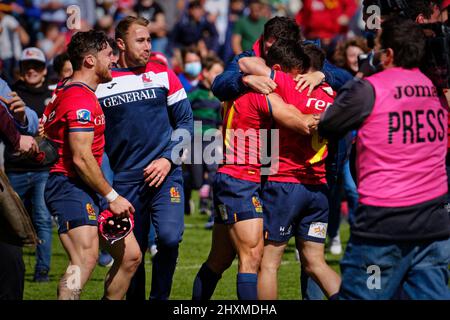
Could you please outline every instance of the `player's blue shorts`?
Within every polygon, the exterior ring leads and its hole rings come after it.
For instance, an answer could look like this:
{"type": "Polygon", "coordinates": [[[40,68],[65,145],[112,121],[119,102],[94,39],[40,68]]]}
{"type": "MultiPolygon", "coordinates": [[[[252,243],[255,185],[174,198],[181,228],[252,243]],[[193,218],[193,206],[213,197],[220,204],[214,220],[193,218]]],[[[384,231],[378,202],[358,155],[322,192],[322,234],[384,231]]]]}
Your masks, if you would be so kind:
{"type": "Polygon", "coordinates": [[[318,185],[306,185],[294,183],[286,183],[269,181],[264,184],[261,197],[264,204],[264,236],[266,240],[277,242],[287,242],[292,236],[299,237],[304,240],[320,243],[324,243],[327,235],[328,215],[328,188],[326,184],[318,185]]]}
{"type": "Polygon", "coordinates": [[[217,173],[214,180],[213,187],[214,192],[213,192],[215,211],[215,223],[224,224],[233,224],[239,221],[258,218],[263,218],[263,210],[262,203],[260,199],[260,183],[257,183],[234,178],[229,175],[221,173],[217,173]]]}
{"type": "Polygon", "coordinates": [[[58,224],[58,234],[64,233],[71,229],[81,226],[88,225],[97,226],[97,217],[103,206],[107,203],[91,189],[79,178],[70,178],[61,174],[50,174],[45,189],[45,200],[48,208],[52,215],[56,216],[58,224]]]}
{"type": "Polygon", "coordinates": [[[182,239],[184,228],[184,202],[183,181],[181,167],[174,167],[159,188],[151,187],[142,179],[131,181],[119,180],[114,176],[114,189],[131,203],[135,210],[134,217],[135,221],[134,234],[141,249],[144,253],[148,246],[148,236],[151,221],[155,227],[157,246],[177,246],[182,239]]]}

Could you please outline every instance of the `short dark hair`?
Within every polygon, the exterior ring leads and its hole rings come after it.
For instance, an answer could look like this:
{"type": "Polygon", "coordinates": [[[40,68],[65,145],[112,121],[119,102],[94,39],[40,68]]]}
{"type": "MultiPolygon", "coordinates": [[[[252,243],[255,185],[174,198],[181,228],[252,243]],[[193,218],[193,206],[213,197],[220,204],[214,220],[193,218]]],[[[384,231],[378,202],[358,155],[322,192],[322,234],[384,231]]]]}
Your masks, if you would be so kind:
{"type": "Polygon", "coordinates": [[[408,8],[408,2],[410,1],[404,0],[363,0],[363,12],[367,14],[367,8],[372,5],[375,5],[379,7],[382,16],[388,17],[402,15],[400,16],[406,17],[408,8]]]}
{"type": "Polygon", "coordinates": [[[429,19],[433,13],[433,9],[434,5],[440,5],[441,0],[394,0],[364,0],[363,5],[363,10],[366,10],[367,7],[371,5],[376,5],[380,7],[381,11],[381,15],[391,17],[396,16],[400,14],[401,16],[415,20],[419,14],[423,14],[425,18],[429,19]]]}
{"type": "Polygon", "coordinates": [[[224,64],[222,60],[214,54],[211,54],[207,56],[202,60],[202,65],[203,69],[205,69],[209,71],[215,64],[218,64],[224,67],[224,64]]]}
{"type": "Polygon", "coordinates": [[[414,22],[418,15],[422,14],[425,18],[429,19],[433,13],[433,8],[435,4],[435,2],[430,0],[409,0],[408,3],[408,7],[406,11],[408,15],[414,22]]]}
{"type": "Polygon", "coordinates": [[[309,58],[310,66],[313,70],[314,71],[318,71],[322,70],[326,56],[325,51],[322,49],[313,44],[308,44],[303,47],[305,55],[309,58]]]}
{"type": "Polygon", "coordinates": [[[114,56],[118,56],[120,52],[119,48],[115,40],[109,37],[108,38],[108,42],[112,49],[113,53],[114,56]]]}
{"type": "Polygon", "coordinates": [[[56,73],[57,74],[59,75],[62,71],[65,63],[66,61],[70,61],[70,58],[67,52],[65,52],[56,56],[53,61],[53,68],[56,73]]]}
{"type": "Polygon", "coordinates": [[[131,25],[136,24],[147,27],[148,26],[150,22],[146,19],[142,17],[127,16],[120,21],[116,27],[115,32],[115,40],[120,39],[125,40],[126,36],[127,33],[131,25]]]}
{"type": "Polygon", "coordinates": [[[96,54],[108,46],[108,37],[104,32],[100,31],[91,30],[84,32],[77,32],[72,38],[68,46],[67,52],[70,58],[74,72],[81,69],[83,62],[85,56],[89,54],[96,54]]]}
{"type": "Polygon", "coordinates": [[[300,27],[293,18],[283,17],[276,16],[265,23],[264,27],[264,31],[263,36],[264,40],[267,40],[272,37],[277,39],[284,40],[297,41],[301,39],[300,27]]]}
{"type": "Polygon", "coordinates": [[[275,42],[270,48],[267,53],[266,62],[269,67],[272,67],[276,64],[280,64],[284,71],[289,71],[293,69],[298,69],[302,72],[309,68],[309,59],[306,55],[303,49],[302,45],[300,41],[289,41],[280,39],[275,42]]]}
{"type": "Polygon", "coordinates": [[[188,9],[199,8],[199,7],[201,8],[203,7],[200,1],[198,0],[192,0],[194,1],[190,1],[188,5],[188,9]]]}
{"type": "Polygon", "coordinates": [[[391,48],[394,52],[394,64],[399,67],[410,69],[420,66],[425,52],[425,37],[423,31],[419,26],[409,19],[399,17],[395,17],[384,21],[381,26],[382,32],[380,38],[380,42],[383,49],[391,48]]]}
{"type": "Polygon", "coordinates": [[[195,45],[189,45],[191,46],[183,47],[181,50],[181,55],[182,63],[184,64],[186,60],[186,57],[188,53],[192,53],[198,55],[200,58],[201,60],[201,53],[197,46],[195,45]]]}

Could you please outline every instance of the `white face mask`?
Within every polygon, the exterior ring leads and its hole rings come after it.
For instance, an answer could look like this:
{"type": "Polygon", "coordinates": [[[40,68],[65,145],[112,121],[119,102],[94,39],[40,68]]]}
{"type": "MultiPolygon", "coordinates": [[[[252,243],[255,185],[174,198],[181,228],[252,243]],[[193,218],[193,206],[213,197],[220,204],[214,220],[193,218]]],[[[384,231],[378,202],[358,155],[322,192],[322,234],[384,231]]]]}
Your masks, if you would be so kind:
{"type": "Polygon", "coordinates": [[[197,61],[198,62],[194,62],[186,63],[184,69],[185,73],[192,77],[197,77],[200,73],[202,71],[202,67],[201,62],[197,61]]]}

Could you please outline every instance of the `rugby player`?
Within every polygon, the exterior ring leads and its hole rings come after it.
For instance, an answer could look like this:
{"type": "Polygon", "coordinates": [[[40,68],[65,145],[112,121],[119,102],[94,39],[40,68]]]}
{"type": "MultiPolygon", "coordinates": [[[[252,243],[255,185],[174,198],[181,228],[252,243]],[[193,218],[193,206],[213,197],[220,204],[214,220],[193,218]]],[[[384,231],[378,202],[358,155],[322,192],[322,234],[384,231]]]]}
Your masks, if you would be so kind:
{"type": "MultiPolygon", "coordinates": [[[[148,29],[149,21],[143,18],[137,18],[129,16],[120,21],[116,29],[115,39],[120,51],[118,65],[112,72],[113,79],[108,83],[100,85],[96,92],[106,117],[105,147],[114,175],[114,188],[128,199],[136,209],[134,233],[138,241],[143,257],[148,246],[148,236],[150,225],[150,217],[155,228],[158,252],[152,260],[152,283],[150,299],[164,300],[169,298],[178,254],[178,250],[184,228],[184,199],[182,174],[178,155],[174,149],[180,141],[172,141],[171,137],[175,130],[193,136],[193,115],[186,93],[173,71],[160,63],[149,60],[151,53],[150,33],[148,29]]],[[[145,299],[145,269],[142,261],[133,279],[127,294],[127,299],[145,299]]],[[[186,148],[191,143],[187,141],[186,148]]]]}
{"type": "MultiPolygon", "coordinates": [[[[300,38],[300,29],[295,20],[285,17],[274,17],[265,24],[263,36],[255,43],[252,51],[247,51],[235,57],[227,66],[225,72],[218,76],[213,83],[212,88],[213,93],[220,99],[231,99],[235,98],[251,89],[264,94],[271,92],[276,88],[277,84],[267,75],[259,75],[245,74],[239,67],[239,62],[241,58],[250,57],[258,57],[265,58],[270,47],[274,44],[277,39],[296,41],[300,38]]],[[[338,90],[343,84],[352,79],[351,73],[336,67],[325,61],[323,72],[314,72],[310,74],[298,74],[294,80],[298,81],[295,88],[301,91],[309,86],[308,94],[325,79],[333,89],[338,90]]],[[[329,173],[337,172],[343,163],[344,156],[347,152],[347,147],[350,134],[338,143],[332,142],[336,146],[333,153],[328,158],[331,165],[329,173]]],[[[304,299],[310,299],[319,300],[323,299],[323,294],[316,283],[302,272],[302,283],[306,283],[302,288],[302,295],[304,299]]],[[[329,187],[333,188],[333,184],[329,187]]]]}
{"type": "MultiPolygon", "coordinates": [[[[304,115],[293,106],[285,104],[281,97],[275,94],[264,95],[256,92],[248,92],[234,101],[225,102],[223,122],[224,150],[224,163],[220,165],[213,184],[215,211],[216,215],[213,230],[211,249],[208,258],[199,271],[194,282],[193,295],[193,300],[204,300],[210,298],[221,275],[231,264],[237,253],[239,262],[237,280],[237,295],[240,300],[257,300],[257,275],[264,247],[263,232],[263,207],[260,199],[261,177],[261,161],[251,161],[255,159],[260,160],[261,145],[265,142],[258,129],[272,130],[275,121],[281,126],[285,126],[299,134],[309,134],[316,123],[315,114],[304,115]],[[238,131],[245,132],[245,138],[239,135],[238,131]],[[243,140],[246,147],[239,147],[243,140]]],[[[301,69],[303,60],[299,58],[304,56],[301,46],[297,46],[292,55],[284,57],[284,63],[288,69],[301,69]]]]}
{"type": "MultiPolygon", "coordinates": [[[[99,84],[111,80],[111,62],[112,50],[104,33],[93,31],[75,33],[68,47],[68,52],[74,72],[72,77],[59,84],[49,104],[45,109],[43,117],[45,135],[58,145],[59,160],[51,167],[45,193],[46,203],[51,213],[57,217],[59,226],[58,231],[61,242],[69,257],[69,265],[58,286],[58,299],[69,300],[79,299],[82,290],[96,265],[98,255],[99,241],[97,223],[97,216],[102,209],[99,195],[108,201],[108,208],[115,215],[128,216],[134,213],[134,207],[107,183],[100,168],[104,146],[105,117],[95,95],[95,90],[99,84]]],[[[141,260],[140,251],[134,236],[131,232],[127,237],[111,246],[106,245],[114,259],[114,264],[106,275],[104,299],[123,299],[129,284],[130,280],[141,260]]]]}
{"type": "MultiPolygon", "coordinates": [[[[227,64],[225,71],[215,79],[211,87],[214,94],[219,100],[223,101],[235,99],[245,92],[252,90],[260,93],[267,94],[271,93],[276,87],[275,82],[267,76],[244,74],[239,68],[238,61],[244,57],[260,57],[265,59],[269,48],[279,39],[284,40],[299,41],[301,38],[300,29],[294,19],[286,17],[274,17],[265,24],[263,33],[253,46],[252,50],[245,51],[235,57],[231,62],[227,64]]],[[[352,76],[348,72],[331,64],[326,59],[323,70],[307,74],[299,75],[296,78],[297,84],[296,89],[303,90],[308,88],[308,95],[312,92],[313,88],[326,80],[333,88],[337,89],[345,83],[352,76]]],[[[305,41],[305,44],[310,41],[305,41]]]]}
{"type": "MultiPolygon", "coordinates": [[[[328,191],[325,174],[325,159],[327,155],[327,141],[314,132],[308,136],[297,136],[290,130],[280,127],[279,171],[268,176],[267,182],[263,184],[261,197],[264,205],[264,231],[265,247],[258,280],[258,299],[273,300],[277,298],[277,274],[284,251],[291,237],[295,236],[298,250],[300,254],[302,267],[319,285],[328,297],[333,297],[339,291],[340,277],[326,263],[324,255],[324,246],[328,221],[328,191]]],[[[303,113],[321,113],[332,104],[335,94],[332,88],[325,83],[314,89],[310,97],[295,90],[296,83],[293,78],[297,76],[294,71],[287,75],[277,62],[293,52],[291,48],[297,43],[278,41],[270,48],[271,54],[267,60],[267,65],[273,65],[272,69],[266,66],[261,58],[242,58],[239,62],[241,70],[248,74],[267,75],[275,70],[274,80],[278,86],[274,91],[284,98],[286,102],[294,105],[303,113]]],[[[325,56],[321,50],[313,45],[306,45],[304,49],[310,62],[309,72],[314,72],[322,68],[325,56]]]]}

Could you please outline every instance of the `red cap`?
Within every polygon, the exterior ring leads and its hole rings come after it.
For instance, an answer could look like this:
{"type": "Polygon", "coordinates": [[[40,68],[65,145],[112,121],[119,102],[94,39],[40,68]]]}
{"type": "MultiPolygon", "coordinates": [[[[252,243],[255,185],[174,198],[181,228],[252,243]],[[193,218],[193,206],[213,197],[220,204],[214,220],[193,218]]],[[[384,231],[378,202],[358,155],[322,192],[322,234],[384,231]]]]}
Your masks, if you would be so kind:
{"type": "Polygon", "coordinates": [[[449,6],[450,6],[450,0],[444,0],[441,5],[441,9],[445,9],[446,8],[449,6]]]}

